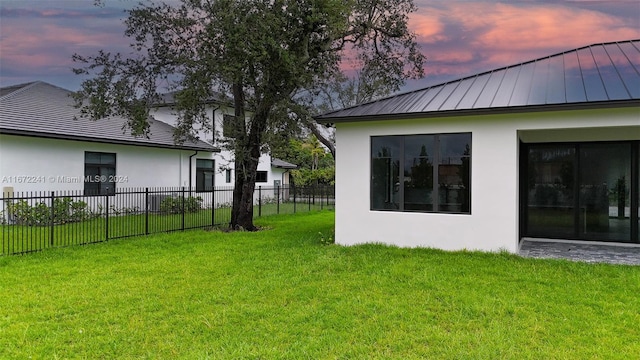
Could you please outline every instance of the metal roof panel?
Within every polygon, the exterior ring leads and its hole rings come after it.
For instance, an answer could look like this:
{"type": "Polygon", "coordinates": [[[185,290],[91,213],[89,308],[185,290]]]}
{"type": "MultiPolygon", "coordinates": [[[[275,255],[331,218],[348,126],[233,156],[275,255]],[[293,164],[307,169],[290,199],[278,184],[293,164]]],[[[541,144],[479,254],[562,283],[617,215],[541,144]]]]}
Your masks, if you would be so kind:
{"type": "Polygon", "coordinates": [[[640,99],[640,40],[628,40],[624,41],[590,45],[522,63],[467,77],[369,103],[335,111],[316,117],[319,121],[328,122],[336,118],[346,122],[351,117],[379,117],[385,115],[412,114],[423,114],[427,116],[445,116],[444,112],[473,112],[513,108],[513,111],[522,111],[524,107],[535,107],[538,111],[540,106],[548,105],[552,106],[625,101],[640,99]]]}

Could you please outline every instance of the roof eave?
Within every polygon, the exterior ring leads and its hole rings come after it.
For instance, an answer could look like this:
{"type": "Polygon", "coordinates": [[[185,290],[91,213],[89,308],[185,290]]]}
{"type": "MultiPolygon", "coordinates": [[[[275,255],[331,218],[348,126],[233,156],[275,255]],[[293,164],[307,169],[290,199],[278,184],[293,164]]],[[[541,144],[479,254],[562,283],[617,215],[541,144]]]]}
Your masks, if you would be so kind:
{"type": "Polygon", "coordinates": [[[180,150],[205,151],[215,153],[221,152],[221,149],[217,147],[206,148],[202,147],[185,145],[171,145],[155,143],[150,143],[122,140],[98,138],[59,134],[45,133],[34,131],[29,131],[12,129],[0,128],[0,134],[23,136],[54,139],[74,141],[84,141],[100,143],[136,146],[180,150]]]}
{"type": "Polygon", "coordinates": [[[549,104],[518,106],[453,110],[423,112],[388,114],[346,116],[326,117],[321,115],[313,118],[320,124],[327,124],[357,122],[387,120],[425,119],[434,118],[472,116],[518,113],[560,111],[631,107],[640,107],[640,99],[628,99],[626,100],[613,100],[593,102],[569,103],[549,104]]]}

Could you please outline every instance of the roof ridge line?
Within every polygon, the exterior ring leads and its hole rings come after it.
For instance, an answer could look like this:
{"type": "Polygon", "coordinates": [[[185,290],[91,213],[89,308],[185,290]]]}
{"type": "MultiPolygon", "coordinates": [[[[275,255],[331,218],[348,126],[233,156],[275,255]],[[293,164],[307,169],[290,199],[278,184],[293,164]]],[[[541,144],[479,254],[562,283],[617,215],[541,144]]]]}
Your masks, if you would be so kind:
{"type": "Polygon", "coordinates": [[[544,56],[534,59],[508,65],[474,74],[425,87],[395,94],[372,101],[354,105],[348,107],[327,112],[320,115],[317,117],[323,117],[338,112],[352,109],[395,98],[401,96],[405,96],[410,94],[427,90],[439,87],[443,87],[451,83],[458,82],[473,78],[477,78],[484,75],[531,63],[572,52],[576,52],[582,49],[589,48],[595,46],[601,46],[613,44],[628,43],[638,42],[640,39],[629,39],[625,40],[598,43],[594,43],[544,56]]]}
{"type": "Polygon", "coordinates": [[[4,89],[12,87],[19,87],[19,88],[5,95],[0,97],[0,101],[1,100],[9,99],[35,86],[36,85],[44,82],[37,80],[38,81],[29,82],[5,87],[0,89],[4,89]]]}

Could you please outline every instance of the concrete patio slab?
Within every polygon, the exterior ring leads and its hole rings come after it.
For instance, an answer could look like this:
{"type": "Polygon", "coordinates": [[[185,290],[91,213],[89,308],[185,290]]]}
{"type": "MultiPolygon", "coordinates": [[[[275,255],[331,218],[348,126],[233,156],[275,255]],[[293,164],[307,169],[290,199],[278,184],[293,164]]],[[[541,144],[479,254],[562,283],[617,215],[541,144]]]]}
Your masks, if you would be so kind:
{"type": "Polygon", "coordinates": [[[563,259],[593,263],[605,263],[631,265],[636,265],[640,266],[640,246],[636,245],[618,244],[595,243],[554,240],[523,239],[521,243],[519,254],[524,257],[537,258],[546,258],[563,259]]]}

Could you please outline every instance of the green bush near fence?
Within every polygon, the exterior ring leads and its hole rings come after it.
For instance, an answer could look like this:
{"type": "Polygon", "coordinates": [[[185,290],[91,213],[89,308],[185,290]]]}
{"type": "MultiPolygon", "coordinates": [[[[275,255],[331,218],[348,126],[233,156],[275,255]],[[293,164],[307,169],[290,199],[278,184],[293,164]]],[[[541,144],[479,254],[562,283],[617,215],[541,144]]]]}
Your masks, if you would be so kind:
{"type": "Polygon", "coordinates": [[[203,200],[202,197],[196,197],[190,196],[185,198],[172,196],[163,199],[160,205],[160,209],[161,213],[168,214],[179,214],[183,212],[189,213],[193,213],[198,211],[202,209],[202,204],[203,200]]]}
{"type": "MultiPolygon", "coordinates": [[[[61,198],[55,198],[52,206],[48,206],[45,202],[40,202],[32,206],[25,200],[20,200],[13,202],[8,202],[7,207],[7,215],[12,219],[14,224],[18,225],[37,226],[46,226],[78,222],[87,220],[98,215],[93,213],[89,210],[86,202],[82,201],[75,201],[69,197],[63,197],[61,198]]],[[[5,216],[1,216],[2,220],[6,221],[5,216]]]]}

